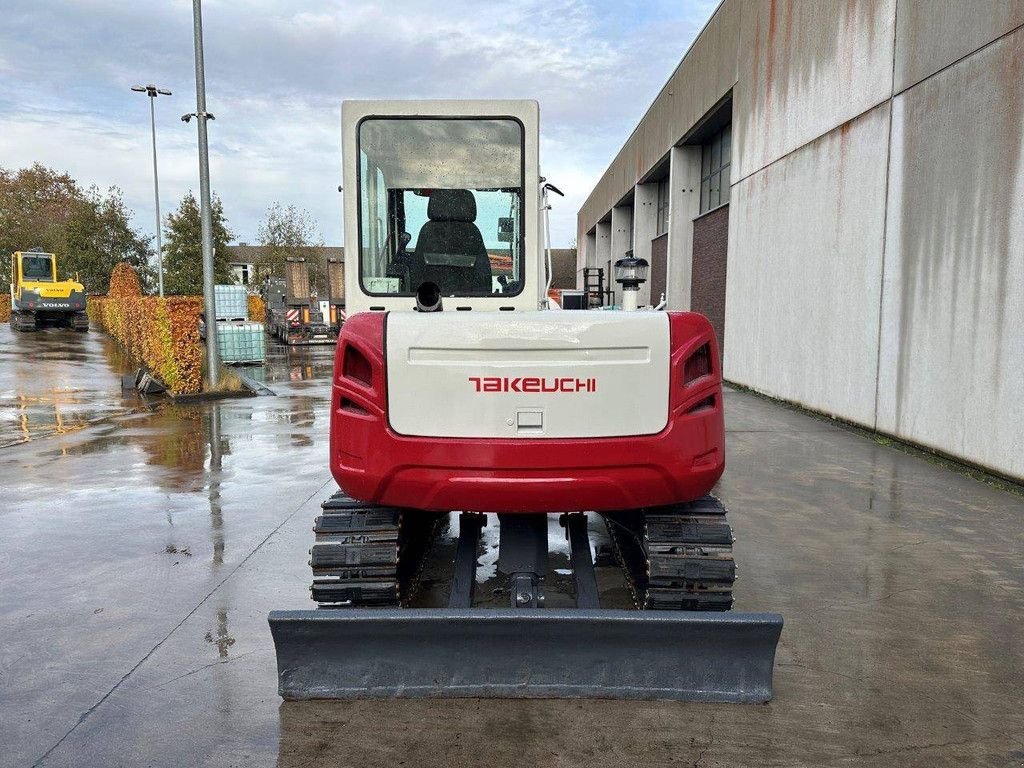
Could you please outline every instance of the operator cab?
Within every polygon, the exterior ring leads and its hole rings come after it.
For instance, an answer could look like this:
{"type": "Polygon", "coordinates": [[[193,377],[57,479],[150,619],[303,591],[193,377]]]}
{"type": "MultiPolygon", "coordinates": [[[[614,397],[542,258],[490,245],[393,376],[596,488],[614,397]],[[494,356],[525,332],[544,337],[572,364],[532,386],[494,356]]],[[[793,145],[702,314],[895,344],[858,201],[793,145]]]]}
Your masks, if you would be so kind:
{"type": "MultiPolygon", "coordinates": [[[[21,252],[21,277],[23,281],[40,282],[55,282],[54,260],[53,254],[38,252],[21,252]]],[[[12,275],[17,275],[17,260],[18,254],[15,254],[12,275]]]]}
{"type": "Polygon", "coordinates": [[[469,102],[438,101],[409,103],[345,102],[343,108],[345,162],[345,211],[346,253],[359,255],[346,260],[347,311],[425,309],[433,298],[446,310],[538,310],[540,297],[538,230],[537,104],[529,101],[469,102]]]}

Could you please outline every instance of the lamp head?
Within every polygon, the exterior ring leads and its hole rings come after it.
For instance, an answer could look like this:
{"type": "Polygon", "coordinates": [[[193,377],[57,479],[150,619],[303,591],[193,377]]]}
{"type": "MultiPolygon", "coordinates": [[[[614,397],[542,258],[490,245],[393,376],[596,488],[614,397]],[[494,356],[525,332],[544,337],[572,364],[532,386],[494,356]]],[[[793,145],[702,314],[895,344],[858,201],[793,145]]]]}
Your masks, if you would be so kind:
{"type": "Polygon", "coordinates": [[[641,284],[647,280],[649,268],[649,264],[646,259],[634,257],[632,249],[626,253],[625,257],[616,261],[614,265],[615,271],[615,279],[623,288],[638,289],[641,284]]]}

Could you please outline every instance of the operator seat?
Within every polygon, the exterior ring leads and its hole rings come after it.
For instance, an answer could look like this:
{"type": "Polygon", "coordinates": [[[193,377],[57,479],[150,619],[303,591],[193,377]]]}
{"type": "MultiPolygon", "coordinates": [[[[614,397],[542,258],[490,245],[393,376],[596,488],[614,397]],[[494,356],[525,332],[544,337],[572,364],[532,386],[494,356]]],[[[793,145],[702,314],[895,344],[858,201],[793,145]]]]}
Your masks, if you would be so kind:
{"type": "Polygon", "coordinates": [[[459,294],[492,294],[492,284],[490,260],[481,234],[474,222],[477,214],[475,198],[469,189],[436,189],[430,196],[427,213],[428,221],[421,227],[409,267],[411,288],[415,290],[425,282],[434,282],[440,287],[442,295],[459,294]]]}

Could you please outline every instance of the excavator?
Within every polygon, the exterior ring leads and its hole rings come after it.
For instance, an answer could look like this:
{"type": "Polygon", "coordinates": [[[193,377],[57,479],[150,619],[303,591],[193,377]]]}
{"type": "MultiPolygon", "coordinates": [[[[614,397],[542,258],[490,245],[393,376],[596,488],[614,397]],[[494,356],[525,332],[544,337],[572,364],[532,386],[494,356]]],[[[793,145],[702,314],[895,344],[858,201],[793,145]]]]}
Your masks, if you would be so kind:
{"type": "Polygon", "coordinates": [[[86,295],[83,285],[75,280],[58,280],[56,258],[54,254],[34,250],[14,252],[11,257],[11,283],[10,287],[12,307],[10,322],[12,329],[19,331],[33,331],[46,326],[68,327],[81,332],[89,331],[89,324],[86,309],[86,295]]]}
{"type": "Polygon", "coordinates": [[[329,458],[337,488],[314,521],[310,556],[312,609],[270,612],[281,697],[288,699],[420,697],[587,697],[763,703],[771,698],[774,655],[784,621],[778,613],[733,613],[734,532],[722,502],[711,493],[726,467],[721,363],[713,327],[703,315],[636,306],[647,263],[626,253],[616,266],[624,297],[620,310],[558,311],[548,300],[551,274],[547,232],[548,184],[539,173],[539,105],[533,101],[346,101],[342,105],[346,318],[337,342],[331,400],[329,458]],[[457,533],[447,607],[412,607],[425,558],[446,519],[457,533]],[[574,608],[544,607],[549,563],[549,515],[563,526],[574,583],[574,608]],[[634,609],[601,607],[590,522],[602,522],[634,609]],[[474,596],[484,526],[498,524],[497,566],[507,607],[488,606],[474,596]]]}

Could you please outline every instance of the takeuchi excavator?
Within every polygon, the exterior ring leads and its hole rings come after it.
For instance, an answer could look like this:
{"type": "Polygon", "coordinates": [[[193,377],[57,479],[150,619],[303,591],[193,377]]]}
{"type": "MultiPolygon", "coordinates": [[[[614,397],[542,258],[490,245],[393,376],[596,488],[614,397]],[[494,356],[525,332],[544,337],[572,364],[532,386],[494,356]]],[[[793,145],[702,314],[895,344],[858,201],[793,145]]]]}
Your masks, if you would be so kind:
{"type": "Polygon", "coordinates": [[[75,280],[58,280],[56,258],[54,254],[37,251],[16,251],[11,256],[11,280],[10,291],[12,306],[10,322],[13,329],[19,331],[31,331],[48,326],[68,327],[78,331],[88,331],[89,323],[86,313],[86,295],[83,285],[75,280]]]}
{"type": "MultiPolygon", "coordinates": [[[[346,317],[338,339],[331,399],[329,463],[338,487],[315,520],[311,553],[313,610],[275,611],[268,617],[277,652],[280,695],[286,699],[392,697],[604,697],[751,702],[771,699],[773,661],[783,622],[777,613],[733,613],[733,531],[722,502],[711,493],[725,468],[722,374],[717,342],[710,321],[696,313],[636,308],[635,292],[616,310],[557,311],[549,304],[550,264],[544,247],[548,188],[539,171],[539,108],[534,101],[348,101],[342,104],[346,317]],[[410,607],[425,557],[445,518],[458,529],[447,607],[410,607]],[[588,520],[600,516],[636,609],[601,608],[588,520]],[[549,515],[557,515],[565,529],[575,589],[575,608],[545,608],[549,515]],[[496,519],[499,530],[498,572],[506,584],[507,608],[484,608],[473,598],[482,527],[496,519]]],[[[624,293],[636,289],[640,260],[622,259],[624,293]]]]}

